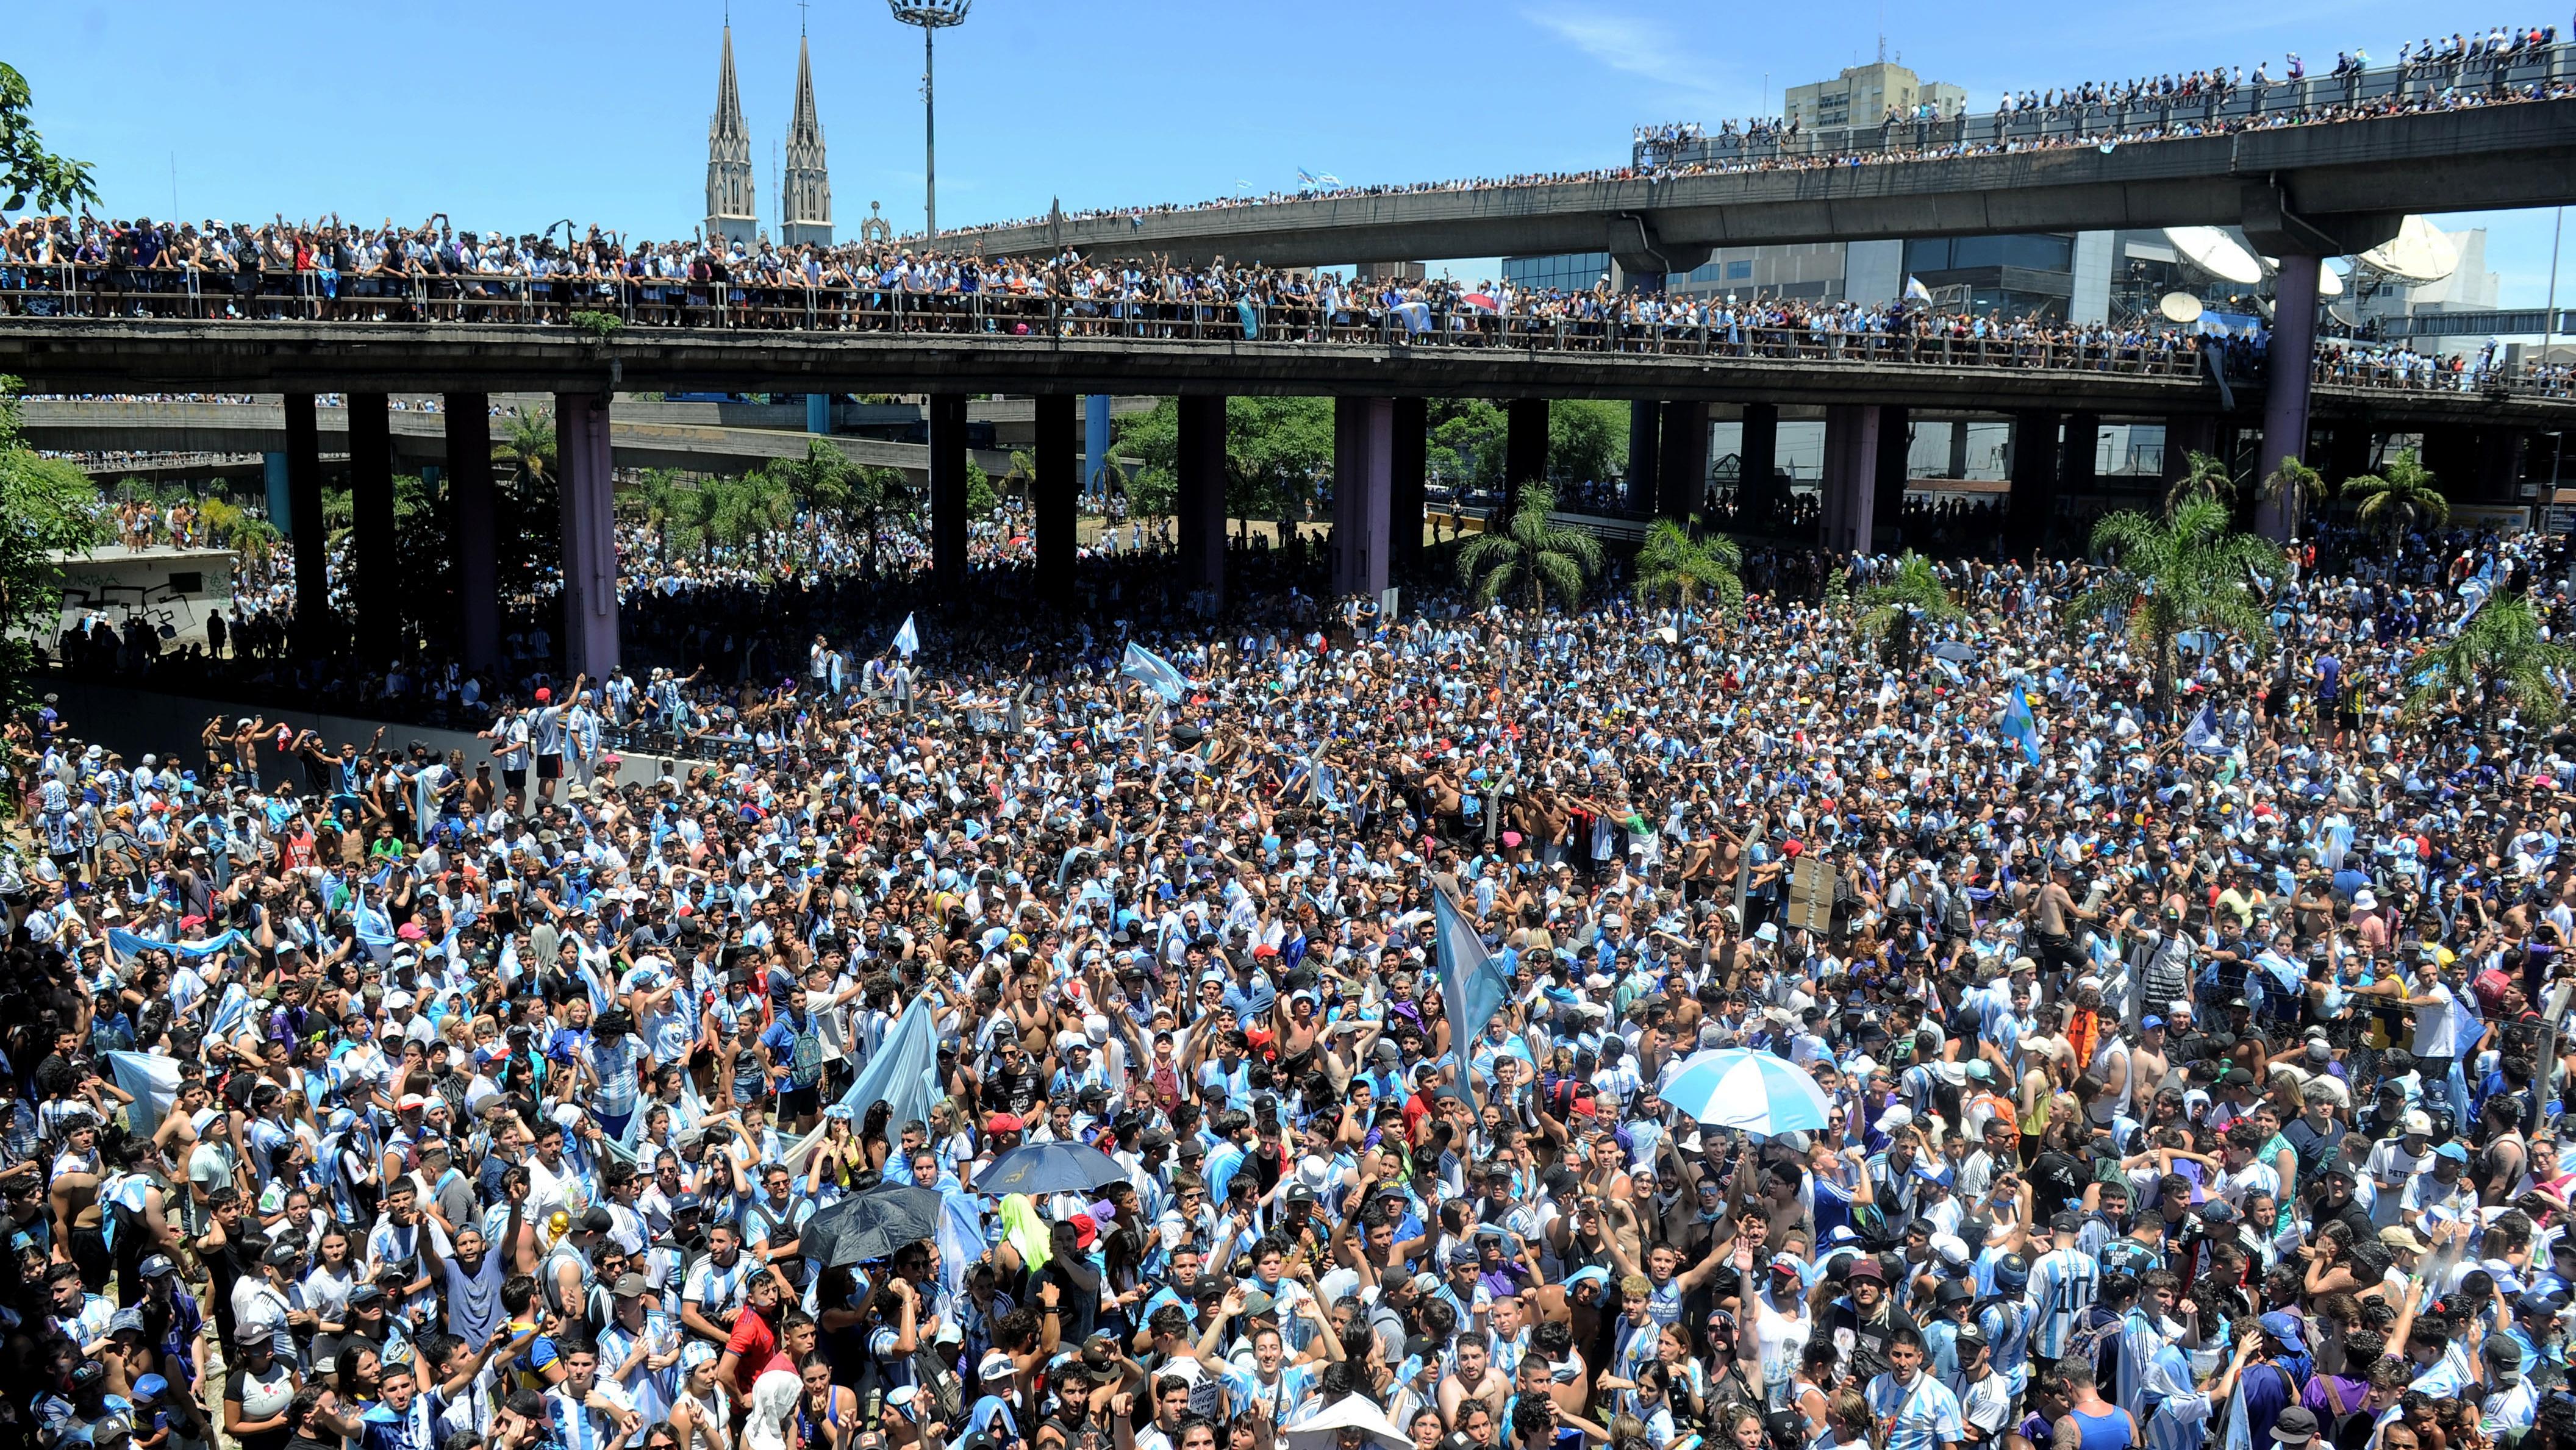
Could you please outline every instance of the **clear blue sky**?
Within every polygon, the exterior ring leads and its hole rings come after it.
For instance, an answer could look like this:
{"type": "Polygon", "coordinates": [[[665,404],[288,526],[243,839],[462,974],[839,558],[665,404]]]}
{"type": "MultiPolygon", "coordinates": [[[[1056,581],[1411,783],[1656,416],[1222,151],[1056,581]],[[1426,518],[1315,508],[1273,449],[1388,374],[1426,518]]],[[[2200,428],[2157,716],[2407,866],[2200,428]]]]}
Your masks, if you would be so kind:
{"type": "MultiPolygon", "coordinates": [[[[1631,124],[1776,111],[1781,89],[1873,57],[1882,28],[1891,56],[1991,107],[1999,90],[2271,59],[2297,49],[2317,68],[2353,44],[2382,60],[2426,32],[2547,16],[2391,0],[2163,0],[2152,19],[2039,0],[1952,4],[1851,0],[1748,6],[1615,0],[1307,0],[1297,4],[1162,0],[978,0],[969,22],[940,40],[941,218],[950,225],[1039,214],[1059,195],[1068,207],[1180,199],[1292,185],[1299,166],[1359,183],[1591,166],[1624,156],[1631,124]]],[[[657,237],[686,232],[702,216],[706,126],[714,101],[721,0],[634,0],[448,12],[379,0],[338,6],[62,1],[15,6],[2,58],[26,72],[49,145],[95,164],[110,215],[172,214],[196,220],[311,216],[417,219],[440,209],[479,229],[533,230],[564,216],[657,237]]],[[[919,33],[892,22],[880,0],[736,0],[731,18],[765,216],[775,216],[770,151],[792,108],[799,15],[810,13],[819,103],[830,146],[837,222],[848,235],[877,200],[900,229],[919,225],[922,185],[919,33]]],[[[2482,214],[2505,305],[2539,305],[2548,284],[2552,226],[2546,213],[2482,214]]]]}

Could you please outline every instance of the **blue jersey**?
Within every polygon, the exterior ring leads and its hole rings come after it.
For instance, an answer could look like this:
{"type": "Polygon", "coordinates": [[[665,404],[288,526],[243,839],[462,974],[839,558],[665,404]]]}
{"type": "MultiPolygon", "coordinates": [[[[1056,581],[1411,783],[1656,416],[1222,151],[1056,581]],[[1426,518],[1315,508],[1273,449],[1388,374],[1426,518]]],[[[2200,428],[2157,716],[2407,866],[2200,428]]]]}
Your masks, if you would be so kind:
{"type": "Polygon", "coordinates": [[[1989,1345],[1991,1363],[1997,1373],[2006,1379],[2016,1398],[2027,1392],[2029,1341],[2032,1312],[2029,1305],[2020,1299],[1999,1299],[1988,1301],[1977,1309],[1975,1318],[1989,1345]]]}
{"type": "Polygon", "coordinates": [[[2067,1247],[2044,1254],[2032,1268],[2027,1292],[2033,1313],[2031,1332],[2032,1350],[2046,1359],[2062,1358],[2078,1326],[2098,1295],[2100,1271],[2097,1261],[2076,1249],[2067,1247]]]}

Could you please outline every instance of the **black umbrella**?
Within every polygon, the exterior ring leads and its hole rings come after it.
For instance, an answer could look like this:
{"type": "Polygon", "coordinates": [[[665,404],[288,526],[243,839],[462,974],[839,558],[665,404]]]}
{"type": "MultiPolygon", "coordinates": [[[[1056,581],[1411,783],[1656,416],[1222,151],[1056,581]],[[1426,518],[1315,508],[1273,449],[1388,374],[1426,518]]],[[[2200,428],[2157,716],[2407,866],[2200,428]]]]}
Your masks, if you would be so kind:
{"type": "Polygon", "coordinates": [[[1058,1141],[1023,1145],[1000,1154],[974,1176],[974,1191],[997,1196],[1011,1194],[1092,1193],[1107,1185],[1130,1178],[1128,1170],[1106,1154],[1084,1143],[1058,1141]]]}
{"type": "Polygon", "coordinates": [[[850,1265],[890,1257],[898,1248],[935,1236],[943,1204],[941,1193],[909,1184],[884,1184],[846,1198],[812,1215],[799,1236],[799,1256],[824,1267],[850,1265]]]}

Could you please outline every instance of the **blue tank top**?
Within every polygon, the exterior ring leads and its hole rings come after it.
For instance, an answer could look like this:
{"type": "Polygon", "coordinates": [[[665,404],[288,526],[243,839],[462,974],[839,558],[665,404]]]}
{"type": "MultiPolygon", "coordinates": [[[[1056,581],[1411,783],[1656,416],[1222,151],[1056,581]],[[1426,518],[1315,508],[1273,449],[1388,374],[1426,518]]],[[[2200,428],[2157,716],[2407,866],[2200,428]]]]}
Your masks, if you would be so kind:
{"type": "Polygon", "coordinates": [[[2080,1430],[2080,1450],[2127,1450],[2134,1439],[2126,1414],[2115,1407],[2096,1417],[2079,1411],[2070,1411],[2080,1430]]]}

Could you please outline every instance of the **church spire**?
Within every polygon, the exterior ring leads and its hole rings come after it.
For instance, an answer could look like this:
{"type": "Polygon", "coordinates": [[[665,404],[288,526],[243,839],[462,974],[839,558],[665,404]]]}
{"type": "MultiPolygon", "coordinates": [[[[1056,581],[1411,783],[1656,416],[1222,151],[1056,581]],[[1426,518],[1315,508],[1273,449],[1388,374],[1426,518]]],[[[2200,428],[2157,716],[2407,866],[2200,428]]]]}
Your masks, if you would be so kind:
{"type": "Polygon", "coordinates": [[[824,137],[817,114],[810,62],[810,44],[800,36],[798,83],[790,129],[787,136],[781,241],[789,245],[815,244],[828,246],[832,240],[832,213],[824,137]]]}
{"type": "Polygon", "coordinates": [[[717,109],[710,123],[705,235],[712,244],[739,242],[747,248],[757,245],[758,229],[755,182],[747,126],[741,106],[729,22],[723,30],[717,109]]]}

